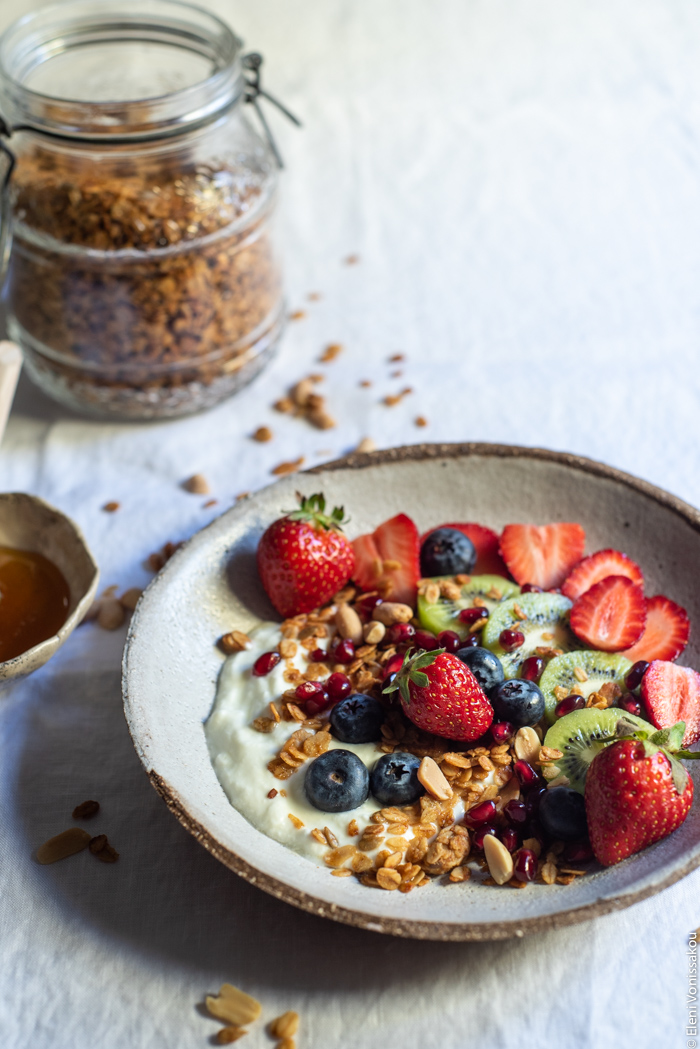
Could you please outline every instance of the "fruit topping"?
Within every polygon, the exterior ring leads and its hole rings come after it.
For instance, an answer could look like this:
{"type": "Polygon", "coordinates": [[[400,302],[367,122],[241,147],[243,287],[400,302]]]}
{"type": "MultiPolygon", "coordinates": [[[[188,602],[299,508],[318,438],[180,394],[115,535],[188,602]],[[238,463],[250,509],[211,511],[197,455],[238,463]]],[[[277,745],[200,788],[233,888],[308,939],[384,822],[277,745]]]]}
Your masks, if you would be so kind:
{"type": "Polygon", "coordinates": [[[573,693],[558,702],[555,708],[555,714],[557,718],[563,717],[577,710],[585,708],[586,702],[583,696],[573,693]]]}
{"type": "Polygon", "coordinates": [[[309,764],[305,777],[304,785],[307,798],[314,807],[326,812],[338,812],[351,810],[364,803],[369,793],[369,772],[359,757],[352,752],[341,749],[332,749],[318,757],[309,764]]]}
{"type": "Polygon", "coordinates": [[[524,659],[520,672],[520,676],[524,679],[539,682],[545,666],[545,661],[542,657],[536,656],[532,656],[524,659]]]}
{"type": "Polygon", "coordinates": [[[520,836],[517,830],[513,827],[506,826],[499,829],[498,834],[499,839],[510,853],[513,853],[518,847],[520,843],[520,836]]]}
{"type": "Polygon", "coordinates": [[[507,721],[517,727],[533,726],[543,717],[545,710],[545,702],[544,697],[540,689],[534,682],[522,679],[510,679],[497,686],[489,695],[490,700],[494,710],[495,717],[502,721],[507,721]]]}
{"type": "Polygon", "coordinates": [[[458,658],[468,667],[480,686],[487,695],[504,681],[504,674],[501,662],[490,650],[479,646],[460,648],[457,653],[458,658]]]}
{"type": "Polygon", "coordinates": [[[505,628],[501,633],[498,640],[500,646],[507,652],[511,652],[523,645],[525,641],[525,635],[520,631],[505,628]]]}
{"type": "Polygon", "coordinates": [[[538,527],[533,525],[509,524],[504,528],[500,542],[500,552],[513,578],[520,584],[532,583],[546,590],[561,586],[573,568],[583,557],[586,533],[578,523],[557,523],[538,527]]]}
{"type": "Polygon", "coordinates": [[[464,640],[475,629],[484,622],[490,611],[503,601],[520,594],[520,587],[502,577],[489,575],[485,576],[474,576],[465,584],[439,578],[422,582],[419,590],[417,610],[421,625],[436,635],[446,629],[455,630],[464,640]],[[431,593],[431,582],[440,592],[440,596],[431,593]],[[445,596],[445,582],[449,583],[450,596],[445,596]],[[452,592],[460,594],[455,598],[452,592]]]}
{"type": "Polygon", "coordinates": [[[399,691],[405,715],[420,728],[445,738],[466,741],[475,740],[488,729],[493,719],[493,710],[474,676],[465,664],[455,655],[439,649],[431,652],[420,652],[406,660],[393,681],[383,689],[385,693],[399,691]]]}
{"type": "Polygon", "coordinates": [[[330,514],[326,514],[325,498],[321,493],[307,497],[300,496],[300,509],[279,519],[269,526],[260,540],[257,550],[257,566],[263,586],[276,610],[286,618],[312,610],[330,599],[347,583],[352,573],[355,562],[352,546],[341,530],[344,516],[343,508],[335,508],[330,514]]]}
{"type": "Polygon", "coordinates": [[[329,651],[328,655],[333,662],[345,664],[351,663],[355,657],[355,647],[353,643],[350,639],[340,639],[332,647],[329,651]]]}
{"type": "Polygon", "coordinates": [[[460,635],[451,630],[445,630],[440,632],[437,638],[438,647],[444,648],[448,652],[455,653],[460,649],[462,642],[460,635]]]}
{"type": "Polygon", "coordinates": [[[467,812],[465,816],[465,822],[468,826],[476,828],[491,822],[495,819],[497,811],[495,801],[489,800],[476,805],[467,812]]]}
{"type": "Polygon", "coordinates": [[[517,880],[525,882],[529,882],[535,879],[537,871],[537,857],[533,850],[526,848],[521,848],[515,858],[514,869],[514,875],[517,880]]]}
{"type": "Polygon", "coordinates": [[[387,806],[413,804],[425,790],[418,779],[418,770],[422,760],[412,754],[397,751],[391,754],[385,754],[377,761],[370,775],[370,791],[381,804],[387,806]]]}
{"type": "Polygon", "coordinates": [[[690,623],[686,610],[662,594],[646,599],[646,624],[641,636],[624,654],[633,662],[643,660],[650,662],[655,659],[670,660],[676,659],[686,647],[690,631],[690,623]]]}
{"type": "Polygon", "coordinates": [[[592,707],[571,712],[557,721],[548,731],[544,740],[544,747],[561,752],[562,757],[556,759],[556,768],[568,779],[570,787],[582,794],[589,766],[598,753],[615,737],[616,727],[622,718],[638,729],[650,729],[649,724],[640,718],[631,717],[618,708],[597,709],[592,707]]]}
{"type": "Polygon", "coordinates": [[[476,550],[476,563],[472,571],[477,574],[496,574],[500,576],[507,576],[507,570],[499,551],[500,538],[497,533],[488,528],[475,523],[449,523],[441,526],[441,528],[458,530],[470,539],[476,550]]]}
{"type": "Polygon", "coordinates": [[[633,664],[631,669],[625,678],[625,686],[632,692],[637,690],[641,684],[644,675],[650,664],[644,660],[639,660],[633,664]]]}
{"type": "Polygon", "coordinates": [[[439,647],[438,641],[434,634],[422,629],[418,629],[415,633],[413,640],[416,647],[428,651],[433,650],[439,647]]]}
{"type": "Polygon", "coordinates": [[[623,738],[611,743],[596,756],[590,766],[585,786],[585,802],[590,840],[597,860],[607,866],[616,863],[667,836],[685,820],[693,799],[693,782],[677,757],[698,757],[678,749],[685,726],[680,722],[671,728],[650,734],[643,732],[633,734],[635,738],[623,738]]]}
{"type": "Polygon", "coordinates": [[[490,729],[493,741],[497,744],[505,743],[512,738],[516,730],[514,726],[508,722],[493,722],[490,729]]]}
{"type": "Polygon", "coordinates": [[[528,788],[534,786],[539,780],[538,774],[532,766],[527,762],[521,759],[516,761],[513,767],[514,772],[517,777],[520,784],[523,788],[528,788]]]}
{"type": "Polygon", "coordinates": [[[405,644],[414,639],[415,633],[415,629],[411,623],[395,623],[388,627],[385,637],[388,644],[394,645],[405,644]]]}
{"type": "Polygon", "coordinates": [[[619,699],[619,708],[637,717],[641,717],[642,713],[642,708],[641,704],[633,695],[628,693],[619,699]]]}
{"type": "Polygon", "coordinates": [[[252,676],[259,677],[268,675],[279,663],[281,658],[278,652],[272,651],[261,654],[255,661],[251,670],[252,676]]]}
{"type": "Polygon", "coordinates": [[[376,742],[380,737],[380,730],[385,717],[385,708],[376,698],[361,694],[352,694],[336,702],[329,715],[332,734],[342,742],[354,744],[376,742]]]}
{"type": "Polygon", "coordinates": [[[685,724],[685,729],[681,744],[686,747],[700,740],[700,675],[693,669],[679,666],[669,661],[653,660],[644,675],[641,688],[641,695],[645,711],[652,724],[659,729],[669,728],[681,719],[685,724]]]}
{"type": "Polygon", "coordinates": [[[420,576],[419,561],[419,534],[413,521],[406,514],[399,514],[377,527],[373,533],[360,536],[352,544],[355,556],[355,568],[353,579],[362,590],[371,591],[376,590],[386,599],[415,606],[416,588],[420,576]]]}
{"type": "Polygon", "coordinates": [[[599,692],[603,689],[621,692],[625,678],[630,669],[630,661],[621,654],[580,650],[566,653],[551,660],[543,673],[539,683],[545,699],[547,717],[550,723],[555,719],[555,708],[560,696],[555,695],[555,690],[565,689],[561,698],[573,692],[579,693],[586,699],[594,692],[599,692]]]}
{"type": "Polygon", "coordinates": [[[575,841],[587,835],[586,806],[582,795],[569,787],[559,786],[547,790],[541,799],[539,807],[539,820],[546,834],[559,841],[575,841]]]}
{"type": "Polygon", "coordinates": [[[522,827],[528,819],[527,807],[523,801],[519,799],[511,799],[504,807],[503,811],[507,819],[513,826],[522,827]]]}
{"type": "Polygon", "coordinates": [[[605,549],[586,557],[575,566],[562,585],[562,593],[574,601],[596,584],[609,576],[625,576],[642,590],[644,586],[644,578],[640,568],[633,560],[623,553],[613,549],[605,549]]]}
{"type": "Polygon", "coordinates": [[[487,824],[477,828],[472,838],[472,846],[475,851],[483,851],[484,847],[484,839],[488,836],[496,836],[499,828],[494,824],[487,824]]]}
{"type": "Polygon", "coordinates": [[[462,531],[448,527],[440,527],[423,538],[420,549],[420,569],[422,577],[442,576],[471,573],[475,566],[477,554],[474,544],[462,531]]]}
{"type": "Polygon", "coordinates": [[[501,603],[491,614],[482,633],[482,644],[494,652],[502,662],[506,679],[516,677],[525,661],[530,657],[537,654],[538,649],[548,652],[552,649],[567,651],[575,646],[575,640],[568,627],[568,614],[572,603],[562,595],[546,593],[527,593],[501,603]],[[524,641],[509,652],[500,643],[501,633],[506,630],[523,634],[524,641]]]}
{"type": "Polygon", "coordinates": [[[344,673],[336,672],[330,675],[327,680],[323,683],[326,691],[331,701],[336,702],[350,694],[352,686],[349,678],[344,673]]]}
{"type": "Polygon", "coordinates": [[[646,619],[646,602],[641,589],[627,576],[608,576],[590,588],[574,602],[570,618],[571,628],[579,638],[592,647],[604,651],[619,651],[627,648],[642,636],[646,619]]]}

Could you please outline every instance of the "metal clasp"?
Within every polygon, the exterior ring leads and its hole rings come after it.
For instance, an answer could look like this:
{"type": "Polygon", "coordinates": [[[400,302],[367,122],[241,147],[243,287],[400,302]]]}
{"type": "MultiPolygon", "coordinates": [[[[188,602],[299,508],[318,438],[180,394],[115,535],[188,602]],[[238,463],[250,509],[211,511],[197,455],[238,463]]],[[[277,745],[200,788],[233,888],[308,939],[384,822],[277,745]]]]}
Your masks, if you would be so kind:
{"type": "Polygon", "coordinates": [[[3,139],[11,137],[11,130],[2,116],[0,116],[0,151],[6,158],[7,164],[0,188],[0,285],[7,270],[12,240],[10,190],[10,181],[16,165],[16,156],[3,139]]]}
{"type": "Polygon", "coordinates": [[[262,126],[270,148],[280,168],[285,166],[269,126],[259,103],[258,98],[263,97],[273,104],[291,121],[298,127],[302,126],[301,121],[277,99],[261,87],[261,68],[264,59],[258,52],[252,52],[242,57],[242,65],[251,75],[246,78],[246,86],[245,101],[253,105],[262,126]]]}

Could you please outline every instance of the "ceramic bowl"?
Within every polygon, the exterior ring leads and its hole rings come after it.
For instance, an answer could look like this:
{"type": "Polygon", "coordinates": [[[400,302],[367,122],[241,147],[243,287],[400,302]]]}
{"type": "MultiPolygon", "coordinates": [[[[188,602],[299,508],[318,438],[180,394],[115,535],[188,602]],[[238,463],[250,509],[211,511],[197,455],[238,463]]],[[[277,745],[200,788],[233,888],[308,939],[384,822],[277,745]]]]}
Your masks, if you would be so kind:
{"type": "Polygon", "coordinates": [[[99,577],[98,568],[80,530],[73,521],[38,497],[22,493],[0,493],[0,545],[38,552],[51,560],[61,571],[70,587],[70,600],[68,617],[57,633],[10,660],[0,663],[0,682],[27,675],[42,666],[61,646],[84,617],[95,596],[99,577]]]}
{"type": "MultiPolygon", "coordinates": [[[[630,905],[666,887],[700,864],[700,794],[684,824],[673,835],[610,869],[601,869],[566,886],[533,884],[521,891],[488,887],[474,880],[447,887],[438,882],[406,895],[364,887],[353,878],[333,878],[328,871],[260,833],[230,805],[209,761],[203,725],[211,709],[222,659],[214,640],[233,627],[246,631],[264,618],[275,618],[256,577],[255,550],[261,533],[283,508],[294,505],[294,491],[324,491],[330,505],[344,505],[351,516],[350,535],[364,533],[400,510],[410,514],[421,531],[446,521],[472,520],[499,530],[508,522],[579,521],[587,531],[587,553],[606,547],[620,547],[643,566],[649,594],[664,593],[687,608],[694,624],[700,623],[700,592],[696,566],[700,565],[700,514],[688,505],[649,484],[598,463],[570,455],[528,448],[472,444],[415,446],[359,455],[284,479],[240,503],[196,535],[173,558],[146,591],[132,620],[125,652],[123,684],[126,714],[135,745],[153,785],[179,820],[216,857],[247,880],[279,898],[311,912],[371,930],[410,937],[449,940],[476,940],[505,938],[582,921],[630,905]]],[[[700,667],[700,628],[680,662],[700,667]]]]}

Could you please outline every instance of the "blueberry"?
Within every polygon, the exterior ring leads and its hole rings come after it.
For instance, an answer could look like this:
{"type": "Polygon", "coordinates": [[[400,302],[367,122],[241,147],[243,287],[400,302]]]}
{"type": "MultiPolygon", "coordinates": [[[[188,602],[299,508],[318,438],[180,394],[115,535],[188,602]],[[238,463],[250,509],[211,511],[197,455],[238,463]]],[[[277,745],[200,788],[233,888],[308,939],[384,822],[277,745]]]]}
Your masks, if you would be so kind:
{"type": "Polygon", "coordinates": [[[562,786],[549,789],[543,792],[540,799],[538,816],[544,831],[553,838],[565,841],[577,841],[588,836],[584,796],[571,788],[562,786]]]}
{"type": "Polygon", "coordinates": [[[450,528],[439,528],[429,534],[422,543],[420,554],[420,563],[421,573],[424,578],[446,575],[465,574],[471,573],[476,562],[476,550],[471,540],[459,530],[450,528]]]}
{"type": "Polygon", "coordinates": [[[304,785],[307,798],[314,807],[325,812],[336,812],[347,811],[358,807],[367,799],[369,792],[369,772],[359,757],[352,752],[341,749],[333,749],[312,761],[307,769],[304,785]]]}
{"type": "Polygon", "coordinates": [[[336,738],[345,743],[363,743],[376,742],[380,737],[380,730],[385,717],[385,709],[377,699],[363,694],[352,694],[336,704],[332,709],[330,715],[331,729],[336,738]]]}
{"type": "Polygon", "coordinates": [[[500,721],[508,721],[517,727],[528,726],[533,726],[541,719],[545,711],[545,702],[543,694],[539,688],[533,681],[522,679],[510,679],[497,686],[489,696],[496,715],[496,719],[500,721]]]}
{"type": "Polygon", "coordinates": [[[411,804],[419,798],[424,790],[418,779],[417,772],[422,760],[412,754],[401,752],[395,752],[381,757],[375,765],[370,776],[370,789],[375,798],[384,805],[411,804]]]}
{"type": "MultiPolygon", "coordinates": [[[[500,660],[489,650],[483,647],[462,647],[456,652],[457,656],[470,670],[483,690],[488,694],[504,682],[504,671],[500,660]]],[[[509,718],[500,720],[512,720],[509,718]]]]}

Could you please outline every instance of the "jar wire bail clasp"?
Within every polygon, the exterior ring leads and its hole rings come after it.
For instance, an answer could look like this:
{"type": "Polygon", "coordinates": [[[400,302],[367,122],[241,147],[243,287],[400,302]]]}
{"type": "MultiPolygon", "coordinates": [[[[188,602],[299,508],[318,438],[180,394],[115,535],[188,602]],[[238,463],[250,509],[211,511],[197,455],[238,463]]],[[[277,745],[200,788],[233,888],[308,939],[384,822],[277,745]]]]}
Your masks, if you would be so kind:
{"type": "Polygon", "coordinates": [[[245,101],[253,105],[264,131],[269,146],[280,168],[285,167],[282,158],[262,109],[258,101],[261,97],[266,99],[274,105],[292,122],[299,127],[303,126],[301,121],[283,104],[261,86],[261,68],[263,61],[263,56],[256,52],[251,52],[243,56],[242,61],[243,68],[251,75],[246,76],[246,84],[245,101]]]}
{"type": "Polygon", "coordinates": [[[16,158],[14,153],[7,144],[5,140],[11,136],[11,130],[4,118],[0,114],[0,152],[5,158],[7,162],[0,187],[0,284],[7,269],[11,246],[11,219],[10,196],[10,182],[16,163],[16,158]]]}

